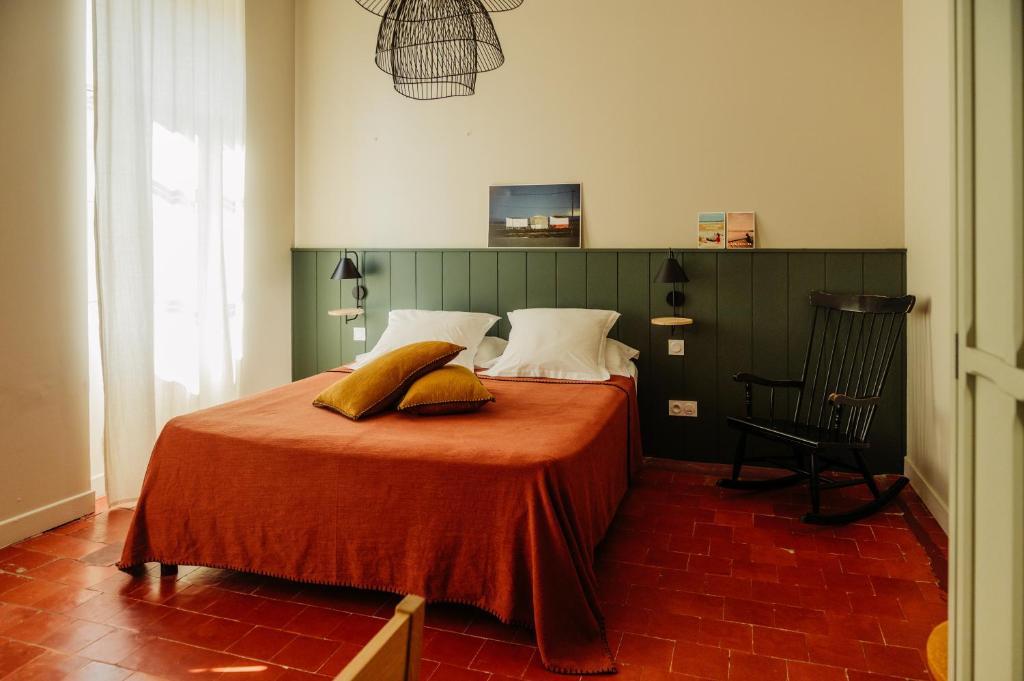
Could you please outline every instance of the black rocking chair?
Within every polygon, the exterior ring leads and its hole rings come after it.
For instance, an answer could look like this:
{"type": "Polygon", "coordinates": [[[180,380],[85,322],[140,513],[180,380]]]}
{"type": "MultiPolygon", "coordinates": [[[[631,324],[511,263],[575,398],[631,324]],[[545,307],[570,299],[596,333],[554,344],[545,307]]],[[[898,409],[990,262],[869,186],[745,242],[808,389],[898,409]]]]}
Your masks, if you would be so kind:
{"type": "Polygon", "coordinates": [[[869,447],[870,427],[907,317],[915,303],[915,296],[889,297],[866,295],[840,295],[817,291],[809,296],[813,310],[809,342],[800,379],[792,380],[767,379],[747,373],[736,374],[732,379],[745,384],[746,417],[728,417],[729,426],[740,430],[731,478],[719,480],[719,487],[747,490],[777,489],[809,481],[811,512],[802,518],[805,523],[828,525],[849,523],[871,515],[893,500],[909,481],[901,476],[882,492],[864,460],[863,451],[869,447]],[[875,499],[846,513],[820,514],[820,490],[866,484],[875,499]],[[770,456],[745,460],[747,434],[789,445],[793,452],[792,460],[770,456]],[[767,462],[791,471],[791,475],[770,479],[740,480],[743,464],[767,462]],[[795,389],[798,393],[792,421],[774,418],[775,388],[795,389]],[[769,418],[753,417],[753,385],[769,387],[769,418]],[[820,475],[832,469],[859,473],[860,478],[836,479],[820,475]],[[839,458],[848,451],[849,460],[839,458]]]}

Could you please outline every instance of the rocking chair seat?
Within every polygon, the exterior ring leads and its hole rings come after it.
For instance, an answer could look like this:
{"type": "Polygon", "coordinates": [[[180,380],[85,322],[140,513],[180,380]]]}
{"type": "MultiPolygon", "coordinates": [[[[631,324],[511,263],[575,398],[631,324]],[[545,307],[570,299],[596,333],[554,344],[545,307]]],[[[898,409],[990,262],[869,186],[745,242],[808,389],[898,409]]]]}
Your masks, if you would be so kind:
{"type": "Polygon", "coordinates": [[[868,442],[858,441],[839,431],[796,423],[788,420],[751,417],[728,417],[727,422],[732,427],[766,439],[778,441],[789,445],[813,449],[822,449],[839,448],[847,450],[852,449],[865,449],[870,446],[868,442]]]}

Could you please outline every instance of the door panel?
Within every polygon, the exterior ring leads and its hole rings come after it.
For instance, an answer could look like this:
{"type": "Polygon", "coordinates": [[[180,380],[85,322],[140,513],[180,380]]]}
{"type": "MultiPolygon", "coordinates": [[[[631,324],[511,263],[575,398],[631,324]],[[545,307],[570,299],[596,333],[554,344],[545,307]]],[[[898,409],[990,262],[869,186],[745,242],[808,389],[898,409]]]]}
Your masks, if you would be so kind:
{"type": "Polygon", "coordinates": [[[1008,231],[1007,226],[1021,223],[1024,156],[1020,154],[1024,120],[1022,110],[1021,47],[1022,29],[1019,0],[975,0],[974,33],[977,39],[974,44],[974,140],[975,241],[979,260],[985,266],[976,268],[976,291],[979,301],[1007,299],[1004,305],[981,304],[976,307],[976,346],[1014,364],[1017,360],[1024,334],[1023,272],[1020,266],[1024,237],[1019,230],[1008,231]]]}
{"type": "Polygon", "coordinates": [[[975,679],[1020,679],[1020,656],[1022,645],[1020,621],[1021,605],[1021,569],[1022,491],[1024,487],[1020,451],[1022,432],[1017,399],[1003,392],[997,384],[979,376],[975,380],[974,397],[975,441],[975,488],[977,492],[975,508],[975,630],[981,634],[975,638],[975,679]]]}
{"type": "Polygon", "coordinates": [[[1024,678],[1024,411],[1024,143],[1024,52],[1023,0],[958,0],[958,235],[958,441],[954,497],[951,668],[956,681],[1019,681],[1024,678]]]}

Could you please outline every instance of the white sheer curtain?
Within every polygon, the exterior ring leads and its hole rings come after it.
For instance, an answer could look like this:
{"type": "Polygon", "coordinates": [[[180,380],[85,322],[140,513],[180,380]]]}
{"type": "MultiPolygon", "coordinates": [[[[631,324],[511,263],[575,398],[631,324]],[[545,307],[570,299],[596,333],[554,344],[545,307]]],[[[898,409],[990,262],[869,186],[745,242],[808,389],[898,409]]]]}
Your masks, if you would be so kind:
{"type": "Polygon", "coordinates": [[[241,357],[245,91],[244,0],[95,0],[96,182],[96,257],[105,411],[105,456],[107,493],[112,504],[137,498],[155,438],[165,422],[177,414],[229,400],[238,395],[238,369],[241,357]]]}

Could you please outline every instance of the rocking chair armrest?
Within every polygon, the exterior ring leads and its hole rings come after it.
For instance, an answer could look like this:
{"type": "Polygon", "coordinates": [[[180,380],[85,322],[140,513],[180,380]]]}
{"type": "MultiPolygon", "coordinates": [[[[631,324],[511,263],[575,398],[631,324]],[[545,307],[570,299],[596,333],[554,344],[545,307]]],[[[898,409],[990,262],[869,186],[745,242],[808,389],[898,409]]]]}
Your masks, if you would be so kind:
{"type": "Polygon", "coordinates": [[[840,406],[861,407],[867,407],[875,405],[880,401],[880,397],[872,396],[855,397],[839,393],[831,393],[828,398],[830,403],[840,406]]]}
{"type": "Polygon", "coordinates": [[[745,383],[774,388],[799,388],[803,385],[801,381],[788,379],[771,379],[765,378],[749,373],[739,372],[732,377],[735,382],[745,383]]]}

